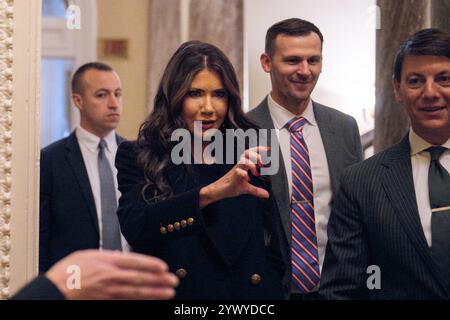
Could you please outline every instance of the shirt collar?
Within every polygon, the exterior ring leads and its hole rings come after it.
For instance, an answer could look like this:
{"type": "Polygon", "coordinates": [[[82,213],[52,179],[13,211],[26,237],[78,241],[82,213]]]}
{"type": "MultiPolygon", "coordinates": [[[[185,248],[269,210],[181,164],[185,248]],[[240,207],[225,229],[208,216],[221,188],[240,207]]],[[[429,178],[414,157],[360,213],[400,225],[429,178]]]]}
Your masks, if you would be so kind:
{"type": "MultiPolygon", "coordinates": [[[[100,142],[100,138],[97,136],[89,132],[80,126],[79,125],[76,129],[76,135],[79,142],[83,144],[86,148],[92,152],[97,152],[98,150],[98,146],[100,142]]],[[[117,145],[115,132],[113,129],[111,132],[106,135],[103,139],[105,140],[106,144],[106,149],[111,152],[111,149],[116,143],[117,145]]]]}
{"type": "MultiPolygon", "coordinates": [[[[297,116],[289,111],[283,107],[275,101],[273,99],[270,93],[267,98],[268,105],[271,116],[273,120],[274,125],[276,129],[281,129],[286,126],[286,124],[293,118],[297,116]]],[[[301,116],[305,118],[310,125],[317,125],[314,113],[312,100],[310,99],[306,108],[301,116]]]]}
{"type": "MultiPolygon", "coordinates": [[[[426,141],[414,132],[415,131],[411,128],[409,132],[409,140],[411,148],[411,155],[415,155],[422,152],[430,147],[434,146],[433,145],[426,141]]],[[[442,146],[448,148],[446,149],[450,149],[450,139],[448,139],[442,146]]]]}

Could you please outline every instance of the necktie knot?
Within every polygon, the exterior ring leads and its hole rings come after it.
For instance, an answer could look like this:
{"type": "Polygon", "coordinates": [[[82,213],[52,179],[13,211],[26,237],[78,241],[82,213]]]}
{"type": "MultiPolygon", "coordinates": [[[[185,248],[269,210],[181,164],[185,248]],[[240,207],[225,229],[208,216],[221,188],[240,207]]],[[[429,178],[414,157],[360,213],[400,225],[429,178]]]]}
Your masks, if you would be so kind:
{"type": "Polygon", "coordinates": [[[306,123],[306,119],[305,118],[300,116],[301,117],[295,117],[288,122],[287,125],[288,129],[292,132],[301,132],[303,128],[306,123]]]}
{"type": "Polygon", "coordinates": [[[439,159],[443,153],[447,150],[447,148],[440,146],[435,146],[427,149],[425,150],[429,152],[431,157],[431,161],[439,161],[439,159]]]}
{"type": "Polygon", "coordinates": [[[107,146],[106,141],[103,139],[101,139],[98,146],[100,150],[100,151],[105,149],[107,146]]]}

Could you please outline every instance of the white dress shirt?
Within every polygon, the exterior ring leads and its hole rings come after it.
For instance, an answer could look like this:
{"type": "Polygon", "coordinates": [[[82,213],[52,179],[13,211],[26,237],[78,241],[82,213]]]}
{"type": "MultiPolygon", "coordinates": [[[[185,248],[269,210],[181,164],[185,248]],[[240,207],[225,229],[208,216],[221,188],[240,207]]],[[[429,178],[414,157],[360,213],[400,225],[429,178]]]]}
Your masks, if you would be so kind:
{"type": "MultiPolygon", "coordinates": [[[[415,133],[411,127],[409,135],[409,139],[411,147],[411,160],[416,199],[422,227],[428,244],[431,248],[432,241],[431,226],[431,219],[432,215],[429,197],[428,176],[429,167],[431,159],[429,152],[425,151],[425,150],[433,145],[427,142],[415,133]]],[[[440,164],[450,173],[450,150],[446,150],[439,160],[440,164]]],[[[450,138],[442,146],[450,149],[450,138]]]]}
{"type": "MultiPolygon", "coordinates": [[[[332,192],[328,165],[324,147],[320,132],[315,117],[311,99],[307,107],[302,115],[307,121],[303,129],[303,137],[308,147],[313,184],[313,190],[315,221],[317,238],[320,270],[322,269],[327,241],[327,225],[331,210],[330,204],[332,197],[332,192]]],[[[286,125],[290,120],[297,116],[275,102],[269,93],[268,98],[268,104],[271,117],[273,121],[279,142],[285,166],[289,189],[289,199],[291,199],[292,191],[291,156],[291,151],[290,147],[291,141],[291,133],[286,125]]]]}
{"type": "MultiPolygon", "coordinates": [[[[100,248],[102,248],[102,218],[100,188],[100,180],[98,168],[98,155],[99,149],[98,149],[100,138],[79,126],[76,129],[76,135],[81,151],[84,162],[88,175],[89,180],[95,203],[98,221],[100,237],[100,248]]],[[[105,154],[112,169],[116,194],[116,199],[119,199],[121,193],[118,191],[117,174],[117,170],[115,166],[115,156],[118,148],[115,131],[111,131],[108,135],[103,138],[106,143],[105,154]]],[[[121,234],[122,246],[122,251],[129,251],[129,245],[121,234]]]]}

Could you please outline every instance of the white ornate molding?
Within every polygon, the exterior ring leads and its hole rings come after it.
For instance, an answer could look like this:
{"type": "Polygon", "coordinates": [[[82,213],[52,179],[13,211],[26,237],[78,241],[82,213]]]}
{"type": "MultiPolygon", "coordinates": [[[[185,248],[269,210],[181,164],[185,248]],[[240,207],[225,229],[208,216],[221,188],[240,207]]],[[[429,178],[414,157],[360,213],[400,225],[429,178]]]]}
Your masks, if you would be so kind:
{"type": "Polygon", "coordinates": [[[41,0],[0,0],[0,299],[7,298],[37,274],[38,259],[39,211],[39,100],[41,29],[41,0]]]}
{"type": "Polygon", "coordinates": [[[0,2],[0,299],[6,299],[9,295],[10,269],[11,235],[11,207],[12,155],[12,115],[13,79],[13,34],[14,30],[13,13],[13,0],[4,0],[0,2]]]}

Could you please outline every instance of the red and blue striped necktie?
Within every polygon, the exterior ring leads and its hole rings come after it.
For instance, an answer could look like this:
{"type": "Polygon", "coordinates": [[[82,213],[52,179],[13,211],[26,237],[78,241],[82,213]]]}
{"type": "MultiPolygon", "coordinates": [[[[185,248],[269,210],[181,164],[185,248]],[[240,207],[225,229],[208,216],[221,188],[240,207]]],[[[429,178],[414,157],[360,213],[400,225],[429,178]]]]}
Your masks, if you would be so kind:
{"type": "Polygon", "coordinates": [[[292,232],[291,254],[292,268],[292,280],[302,293],[307,293],[317,286],[320,278],[317,240],[315,224],[313,190],[313,184],[308,149],[302,131],[306,121],[304,117],[295,117],[286,124],[291,133],[291,160],[292,182],[291,212],[292,232]]]}

